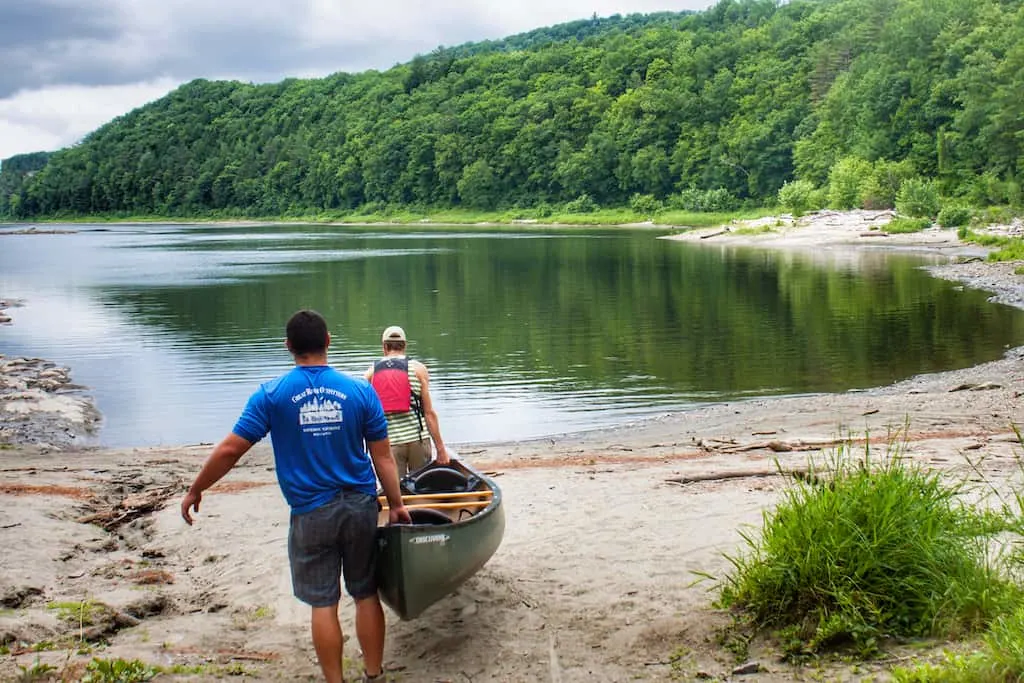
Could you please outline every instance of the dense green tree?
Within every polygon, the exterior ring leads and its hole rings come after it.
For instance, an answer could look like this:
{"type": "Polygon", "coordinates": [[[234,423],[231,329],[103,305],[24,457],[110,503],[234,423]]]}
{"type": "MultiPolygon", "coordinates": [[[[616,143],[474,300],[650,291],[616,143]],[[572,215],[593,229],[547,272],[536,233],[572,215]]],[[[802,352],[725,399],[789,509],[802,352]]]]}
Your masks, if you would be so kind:
{"type": "Polygon", "coordinates": [[[528,32],[502,40],[443,47],[391,69],[264,85],[197,80],[100,128],[76,146],[47,156],[6,160],[0,170],[0,216],[25,217],[73,212],[266,215],[393,206],[499,208],[567,203],[585,195],[600,206],[626,205],[636,195],[671,201],[677,192],[714,192],[743,201],[773,201],[785,183],[801,178],[821,187],[830,181],[841,206],[892,206],[901,183],[911,177],[936,178],[939,192],[978,202],[1020,202],[1024,154],[1024,0],[722,0],[708,11],[592,18],[528,32]]]}

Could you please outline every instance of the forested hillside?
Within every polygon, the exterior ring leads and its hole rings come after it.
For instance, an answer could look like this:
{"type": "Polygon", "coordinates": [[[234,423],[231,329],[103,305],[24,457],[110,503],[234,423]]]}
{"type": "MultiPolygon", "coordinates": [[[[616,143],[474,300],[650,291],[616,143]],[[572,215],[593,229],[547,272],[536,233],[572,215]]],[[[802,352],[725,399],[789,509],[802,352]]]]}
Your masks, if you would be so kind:
{"type": "Polygon", "coordinates": [[[916,187],[980,203],[1017,202],[1024,148],[1024,0],[794,0],[781,6],[774,0],[724,0],[706,12],[586,20],[489,43],[441,49],[391,69],[266,85],[195,81],[102,127],[80,144],[55,154],[43,170],[12,185],[0,197],[0,213],[22,217],[74,213],[273,215],[404,206],[473,208],[636,205],[723,209],[735,201],[774,201],[782,185],[799,178],[804,192],[829,185],[832,205],[891,205],[902,182],[913,177],[916,187]]]}

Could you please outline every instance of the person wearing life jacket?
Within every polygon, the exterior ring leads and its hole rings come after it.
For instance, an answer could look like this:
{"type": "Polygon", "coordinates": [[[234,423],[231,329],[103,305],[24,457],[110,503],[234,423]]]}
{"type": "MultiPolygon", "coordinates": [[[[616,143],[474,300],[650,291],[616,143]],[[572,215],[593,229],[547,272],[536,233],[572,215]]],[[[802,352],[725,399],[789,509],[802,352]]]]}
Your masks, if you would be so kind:
{"type": "Polygon", "coordinates": [[[431,460],[431,440],[436,451],[436,459],[439,464],[446,465],[450,460],[440,433],[438,418],[433,406],[429,390],[429,373],[427,367],[419,361],[407,358],[406,353],[407,340],[404,330],[398,326],[388,326],[382,334],[383,356],[366,371],[365,376],[380,397],[387,421],[389,439],[400,477],[425,465],[431,460]]]}

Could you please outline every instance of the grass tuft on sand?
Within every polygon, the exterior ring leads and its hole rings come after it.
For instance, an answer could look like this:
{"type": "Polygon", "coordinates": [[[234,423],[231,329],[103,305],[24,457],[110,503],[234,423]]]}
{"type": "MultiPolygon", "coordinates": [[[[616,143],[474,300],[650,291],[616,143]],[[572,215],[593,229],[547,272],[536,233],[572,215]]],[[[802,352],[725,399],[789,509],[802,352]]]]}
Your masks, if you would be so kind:
{"type": "Polygon", "coordinates": [[[874,459],[868,445],[862,458],[855,457],[849,446],[840,447],[830,457],[826,471],[795,481],[784,493],[776,509],[765,512],[760,533],[744,535],[745,544],[739,555],[727,557],[734,568],[719,585],[721,604],[742,611],[758,629],[774,631],[789,659],[813,655],[827,648],[845,646],[865,657],[877,653],[881,639],[893,637],[959,637],[979,630],[1020,603],[1021,589],[1006,578],[989,547],[994,535],[1010,527],[1003,516],[968,504],[961,498],[962,485],[946,483],[940,474],[902,460],[903,442],[893,436],[883,456],[874,459]]]}

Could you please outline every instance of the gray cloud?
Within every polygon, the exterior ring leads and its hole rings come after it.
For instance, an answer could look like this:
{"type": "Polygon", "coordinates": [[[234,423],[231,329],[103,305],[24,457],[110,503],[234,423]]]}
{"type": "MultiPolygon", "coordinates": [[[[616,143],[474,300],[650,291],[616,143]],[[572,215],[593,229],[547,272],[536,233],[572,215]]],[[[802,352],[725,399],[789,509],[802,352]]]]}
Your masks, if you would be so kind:
{"type": "Polygon", "coordinates": [[[0,100],[20,90],[56,85],[116,85],[167,77],[183,81],[198,77],[270,81],[293,75],[313,75],[387,67],[442,44],[451,45],[471,40],[495,38],[543,25],[599,14],[708,6],[708,0],[569,0],[559,3],[537,0],[496,4],[491,0],[395,0],[385,3],[360,3],[338,0],[179,0],[169,3],[140,0],[18,0],[0,3],[0,100]]]}
{"type": "Polygon", "coordinates": [[[0,5],[0,45],[5,52],[25,47],[35,49],[55,41],[81,39],[111,40],[119,33],[115,15],[101,7],[88,7],[64,0],[35,0],[31,2],[8,2],[0,5]]]}
{"type": "Polygon", "coordinates": [[[523,31],[588,16],[705,8],[715,0],[525,0],[497,3],[492,0],[390,0],[384,3],[347,0],[0,0],[0,157],[75,143],[83,132],[160,95],[154,91],[196,78],[273,82],[290,76],[316,77],[335,72],[387,68],[444,45],[499,38],[523,31]]]}

